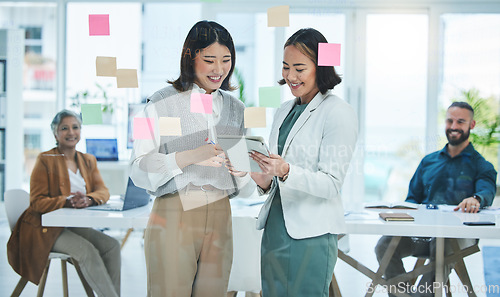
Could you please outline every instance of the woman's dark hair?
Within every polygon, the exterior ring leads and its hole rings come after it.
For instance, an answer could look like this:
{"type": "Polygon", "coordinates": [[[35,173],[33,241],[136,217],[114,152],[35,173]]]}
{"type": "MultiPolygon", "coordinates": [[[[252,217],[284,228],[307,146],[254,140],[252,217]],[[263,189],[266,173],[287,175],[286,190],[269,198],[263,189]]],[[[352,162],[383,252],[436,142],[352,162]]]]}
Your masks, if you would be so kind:
{"type": "MultiPolygon", "coordinates": [[[[326,38],[317,30],[310,28],[305,28],[299,30],[290,37],[285,44],[284,48],[291,45],[295,46],[299,51],[314,62],[316,69],[316,83],[321,93],[324,94],[330,89],[332,89],[342,81],[341,77],[336,72],[333,66],[317,66],[318,56],[318,43],[327,43],[326,38]]],[[[281,85],[286,84],[285,79],[282,79],[277,82],[281,85]]]]}
{"type": "Polygon", "coordinates": [[[231,68],[226,78],[222,83],[220,88],[224,90],[235,90],[230,84],[231,76],[234,70],[236,58],[234,44],[230,33],[222,26],[216,22],[203,20],[198,22],[192,27],[187,36],[183,46],[180,67],[180,76],[174,81],[167,81],[170,83],[180,92],[188,90],[195,80],[194,61],[195,57],[204,49],[216,42],[227,47],[229,49],[231,56],[231,68]]]}

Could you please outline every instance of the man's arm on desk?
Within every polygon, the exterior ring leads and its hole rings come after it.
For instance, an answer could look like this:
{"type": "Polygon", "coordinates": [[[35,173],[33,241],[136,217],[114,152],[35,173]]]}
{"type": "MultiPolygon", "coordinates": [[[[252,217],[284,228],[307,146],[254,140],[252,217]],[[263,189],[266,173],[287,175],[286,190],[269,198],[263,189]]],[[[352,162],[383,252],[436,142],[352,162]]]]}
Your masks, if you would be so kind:
{"type": "Polygon", "coordinates": [[[475,213],[479,211],[479,209],[491,205],[496,193],[496,181],[497,173],[494,168],[490,163],[483,159],[478,163],[478,171],[477,178],[475,181],[475,194],[471,197],[465,199],[454,209],[455,211],[460,210],[463,212],[475,213]]]}

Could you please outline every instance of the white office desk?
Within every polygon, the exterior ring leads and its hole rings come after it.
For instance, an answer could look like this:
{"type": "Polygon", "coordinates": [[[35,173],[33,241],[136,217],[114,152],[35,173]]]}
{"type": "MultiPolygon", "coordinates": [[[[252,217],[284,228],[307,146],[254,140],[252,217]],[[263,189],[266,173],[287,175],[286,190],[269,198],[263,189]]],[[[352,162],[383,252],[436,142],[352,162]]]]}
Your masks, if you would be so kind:
{"type": "MultiPolygon", "coordinates": [[[[374,209],[366,209],[358,213],[351,213],[346,215],[347,234],[361,234],[386,235],[399,237],[404,236],[436,237],[436,282],[442,283],[444,276],[444,238],[491,238],[496,239],[500,238],[500,216],[495,214],[490,214],[485,211],[483,213],[471,214],[467,213],[438,210],[427,210],[424,205],[420,205],[418,210],[396,210],[374,209]],[[381,212],[404,212],[410,214],[415,218],[415,222],[387,222],[382,220],[377,216],[381,212]],[[494,226],[467,226],[462,223],[467,221],[492,221],[497,224],[494,226]]],[[[367,276],[375,274],[372,270],[367,272],[367,268],[360,265],[360,269],[348,263],[349,264],[367,276]]],[[[435,296],[442,296],[442,291],[437,290],[435,296]]],[[[339,255],[340,259],[345,255],[339,255]]],[[[367,293],[366,296],[372,296],[367,293]]]]}
{"type": "MultiPolygon", "coordinates": [[[[233,221],[233,262],[229,280],[228,291],[244,291],[257,293],[261,291],[260,274],[260,247],[262,232],[261,230],[256,230],[256,218],[263,202],[263,198],[255,199],[231,199],[231,205],[233,221]]],[[[152,203],[145,206],[125,211],[102,211],[83,209],[62,208],[46,214],[42,215],[42,226],[48,226],[81,227],[104,228],[121,228],[126,229],[130,228],[139,229],[144,229],[147,225],[152,203]]]]}
{"type": "Polygon", "coordinates": [[[144,229],[147,225],[152,204],[151,202],[148,205],[125,211],[109,211],[84,209],[62,208],[42,215],[42,225],[45,226],[81,227],[102,228],[121,228],[126,229],[130,228],[139,229],[144,229]]]}
{"type": "MultiPolygon", "coordinates": [[[[408,236],[437,237],[436,264],[436,281],[443,281],[444,238],[500,238],[500,215],[480,213],[476,214],[469,214],[457,212],[444,212],[440,210],[428,210],[422,205],[419,210],[401,210],[393,212],[407,212],[415,218],[415,222],[385,222],[378,218],[378,212],[388,212],[388,210],[364,210],[360,213],[351,213],[346,216],[347,234],[360,234],[408,236]],[[463,225],[463,221],[486,221],[495,221],[497,226],[469,226],[463,225]]],[[[230,290],[251,291],[260,291],[260,241],[262,232],[255,230],[255,220],[261,205],[248,206],[248,204],[256,200],[238,199],[231,200],[233,215],[234,253],[233,270],[230,279],[230,290]],[[241,289],[242,285],[246,289],[241,289]]],[[[122,212],[111,212],[80,209],[61,209],[42,215],[42,225],[47,226],[92,227],[128,228],[142,229],[146,227],[151,205],[122,212]]],[[[442,292],[438,291],[435,296],[441,296],[442,292]]]]}

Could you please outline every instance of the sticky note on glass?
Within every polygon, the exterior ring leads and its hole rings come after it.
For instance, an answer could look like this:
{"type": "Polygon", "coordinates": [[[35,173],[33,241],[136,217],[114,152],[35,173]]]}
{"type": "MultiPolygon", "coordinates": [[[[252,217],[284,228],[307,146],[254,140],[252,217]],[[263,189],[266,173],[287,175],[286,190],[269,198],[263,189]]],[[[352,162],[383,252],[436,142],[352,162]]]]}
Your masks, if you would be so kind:
{"type": "Polygon", "coordinates": [[[212,114],[212,95],[208,94],[192,93],[191,96],[190,107],[190,111],[194,113],[197,113],[212,114]]]}
{"type": "Polygon", "coordinates": [[[182,136],[180,118],[176,117],[160,117],[159,120],[159,130],[160,136],[182,136]]]}
{"type": "Polygon", "coordinates": [[[278,6],[272,7],[267,10],[268,23],[268,27],[288,27],[289,25],[289,5],[285,5],[283,6],[278,6]]]}
{"type": "Polygon", "coordinates": [[[109,14],[90,14],[89,17],[89,35],[92,36],[109,36],[110,34],[109,18],[109,14]]]}
{"type": "Polygon", "coordinates": [[[116,71],[117,85],[118,88],[138,88],[137,70],[135,69],[117,69],[116,71]]]}
{"type": "Polygon", "coordinates": [[[281,98],[280,87],[262,87],[260,88],[259,89],[259,106],[262,107],[266,107],[279,108],[281,103],[281,98]]]}
{"type": "Polygon", "coordinates": [[[81,107],[82,119],[82,123],[85,125],[101,124],[103,123],[102,118],[102,111],[101,104],[82,104],[81,107]]]}
{"type": "Polygon", "coordinates": [[[133,138],[134,140],[141,139],[154,139],[154,120],[151,118],[145,118],[135,117],[133,123],[133,138]]]}
{"type": "Polygon", "coordinates": [[[319,43],[318,46],[318,66],[340,66],[340,50],[341,46],[340,44],[328,43],[319,43]]]}
{"type": "Polygon", "coordinates": [[[265,128],[266,126],[266,108],[264,107],[247,107],[244,111],[244,127],[247,128],[265,128]]]}
{"type": "Polygon", "coordinates": [[[96,76],[115,77],[116,75],[116,57],[105,57],[100,56],[96,57],[96,76]]]}

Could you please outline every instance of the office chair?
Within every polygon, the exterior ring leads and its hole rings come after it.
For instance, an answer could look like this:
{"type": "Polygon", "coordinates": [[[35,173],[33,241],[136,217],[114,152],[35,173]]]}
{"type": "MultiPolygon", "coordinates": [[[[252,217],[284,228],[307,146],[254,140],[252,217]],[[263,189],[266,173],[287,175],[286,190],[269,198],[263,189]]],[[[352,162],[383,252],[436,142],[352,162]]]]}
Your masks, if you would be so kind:
{"type": "MultiPolygon", "coordinates": [[[[456,238],[450,238],[449,241],[453,252],[452,256],[445,257],[445,265],[451,262],[455,262],[455,266],[453,268],[460,280],[464,286],[468,290],[467,293],[469,297],[475,297],[477,296],[473,289],[473,287],[466,267],[463,259],[468,256],[480,251],[477,240],[476,244],[463,249],[460,248],[458,242],[456,238]]],[[[417,260],[414,267],[414,271],[425,266],[429,259],[428,255],[412,255],[417,258],[417,260]]],[[[415,284],[417,280],[418,276],[417,274],[413,279],[410,280],[410,284],[415,284]]],[[[445,292],[447,297],[452,297],[451,289],[445,292]]],[[[450,281],[448,276],[446,286],[450,289],[450,281]]]]}
{"type": "MultiPolygon", "coordinates": [[[[43,296],[48,272],[51,260],[56,259],[61,259],[61,265],[63,284],[63,296],[68,297],[67,261],[73,264],[86,292],[87,296],[91,297],[95,296],[92,289],[85,279],[82,273],[79,265],[77,261],[67,254],[51,252],[49,255],[46,266],[43,272],[38,289],[37,297],[43,296]]],[[[29,206],[29,195],[26,191],[19,189],[5,191],[4,200],[6,214],[11,231],[13,230],[20,216],[29,206]]],[[[26,285],[28,280],[22,276],[10,297],[18,297],[21,293],[26,285]]]]}

